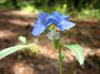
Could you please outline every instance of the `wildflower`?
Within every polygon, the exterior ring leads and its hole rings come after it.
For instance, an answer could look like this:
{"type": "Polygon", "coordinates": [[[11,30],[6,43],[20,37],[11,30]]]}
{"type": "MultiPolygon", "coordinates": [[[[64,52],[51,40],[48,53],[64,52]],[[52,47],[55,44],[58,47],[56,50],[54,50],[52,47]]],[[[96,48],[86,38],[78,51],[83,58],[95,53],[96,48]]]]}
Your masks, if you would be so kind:
{"type": "Polygon", "coordinates": [[[33,35],[36,36],[40,35],[43,31],[44,33],[44,30],[53,22],[48,20],[50,20],[50,15],[46,13],[42,12],[43,13],[40,13],[37,20],[34,25],[32,32],[33,35]]]}
{"type": "Polygon", "coordinates": [[[54,17],[53,20],[52,20],[61,31],[68,30],[74,26],[75,26],[75,23],[70,22],[69,20],[69,16],[62,15],[61,13],[57,12],[53,12],[52,15],[54,17]]]}
{"type": "Polygon", "coordinates": [[[43,12],[41,13],[40,13],[38,18],[37,21],[36,21],[33,29],[32,32],[33,35],[36,36],[40,35],[41,33],[45,31],[46,28],[47,30],[48,26],[49,26],[53,24],[55,24],[61,31],[68,30],[74,26],[76,24],[69,21],[69,16],[62,15],[61,13],[57,12],[53,12],[51,15],[43,12]]]}

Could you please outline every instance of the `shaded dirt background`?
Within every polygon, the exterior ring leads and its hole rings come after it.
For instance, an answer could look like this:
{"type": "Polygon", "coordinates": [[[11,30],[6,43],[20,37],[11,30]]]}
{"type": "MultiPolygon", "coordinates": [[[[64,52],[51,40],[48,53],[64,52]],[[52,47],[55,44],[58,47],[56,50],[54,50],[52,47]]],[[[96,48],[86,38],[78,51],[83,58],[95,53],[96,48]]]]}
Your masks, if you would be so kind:
{"type": "MultiPolygon", "coordinates": [[[[1,50],[8,47],[16,45],[19,42],[17,38],[19,35],[23,35],[27,37],[29,39],[33,38],[33,41],[37,43],[40,47],[41,50],[40,51],[39,56],[32,56],[27,53],[19,52],[17,52],[1,60],[0,61],[0,74],[59,74],[59,66],[57,60],[57,53],[50,42],[46,36],[43,36],[39,38],[32,37],[31,33],[32,27],[33,22],[35,21],[36,15],[32,13],[33,14],[28,14],[24,12],[13,10],[0,10],[0,50],[1,50]]],[[[65,57],[63,67],[63,74],[67,74],[67,72],[71,74],[70,71],[73,70],[73,74],[90,74],[88,73],[95,74],[100,74],[100,30],[100,21],[94,19],[90,20],[80,20],[70,19],[78,24],[77,25],[77,26],[70,30],[68,34],[66,31],[60,35],[62,36],[61,38],[64,43],[79,43],[84,49],[84,53],[86,57],[86,61],[85,62],[84,67],[79,66],[74,57],[72,53],[68,50],[63,50],[65,53],[65,57]],[[74,66],[72,65],[73,63],[74,65],[74,66]]]]}

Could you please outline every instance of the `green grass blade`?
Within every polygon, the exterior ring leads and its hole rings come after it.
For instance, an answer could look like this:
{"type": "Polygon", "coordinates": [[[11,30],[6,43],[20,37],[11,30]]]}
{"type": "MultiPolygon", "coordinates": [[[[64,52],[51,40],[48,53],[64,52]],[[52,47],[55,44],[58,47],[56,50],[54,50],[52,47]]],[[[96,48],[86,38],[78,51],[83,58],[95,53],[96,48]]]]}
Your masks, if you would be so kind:
{"type": "Polygon", "coordinates": [[[68,48],[74,53],[76,58],[78,61],[80,65],[84,64],[84,58],[85,60],[84,53],[82,47],[81,48],[78,44],[74,44],[72,45],[64,45],[64,47],[68,48]]]}

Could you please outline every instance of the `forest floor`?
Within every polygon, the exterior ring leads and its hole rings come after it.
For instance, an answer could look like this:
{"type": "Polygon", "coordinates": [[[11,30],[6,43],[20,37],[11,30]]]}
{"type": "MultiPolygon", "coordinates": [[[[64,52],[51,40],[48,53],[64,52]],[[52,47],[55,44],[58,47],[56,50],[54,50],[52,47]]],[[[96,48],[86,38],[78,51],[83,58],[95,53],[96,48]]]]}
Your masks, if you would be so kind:
{"type": "MultiPolygon", "coordinates": [[[[17,39],[19,35],[23,35],[27,37],[27,39],[32,39],[33,37],[33,42],[37,43],[38,44],[40,48],[39,54],[38,56],[34,56],[27,54],[29,53],[17,52],[5,58],[0,60],[0,74],[59,74],[59,67],[57,57],[57,53],[55,49],[53,48],[52,44],[44,34],[42,37],[36,38],[31,35],[33,21],[34,23],[36,16],[35,14],[28,14],[20,11],[12,10],[0,10],[0,50],[1,50],[8,47],[16,45],[19,43],[18,39],[17,39]]],[[[66,73],[73,74],[100,74],[100,30],[100,21],[92,19],[93,20],[82,20],[70,19],[78,24],[77,25],[77,26],[70,30],[69,33],[65,31],[64,33],[61,33],[61,38],[64,43],[77,43],[81,45],[84,49],[84,53],[86,58],[85,62],[84,67],[79,65],[75,59],[74,55],[67,49],[66,51],[65,49],[63,50],[65,53],[65,58],[63,64],[63,74],[68,74],[66,73]],[[70,72],[72,71],[73,73],[70,72]]]]}

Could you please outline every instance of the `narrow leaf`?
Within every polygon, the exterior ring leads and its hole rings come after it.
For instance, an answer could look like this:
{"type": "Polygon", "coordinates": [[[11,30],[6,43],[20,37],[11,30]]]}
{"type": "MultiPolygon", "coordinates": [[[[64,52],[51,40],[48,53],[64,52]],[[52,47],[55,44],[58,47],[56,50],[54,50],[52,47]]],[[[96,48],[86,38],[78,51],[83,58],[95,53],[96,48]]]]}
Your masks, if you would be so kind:
{"type": "Polygon", "coordinates": [[[1,59],[15,52],[24,48],[26,48],[26,46],[24,45],[18,45],[4,49],[0,51],[0,59],[1,59]]]}
{"type": "Polygon", "coordinates": [[[82,47],[81,48],[78,44],[74,44],[72,45],[64,45],[64,47],[68,48],[75,54],[76,58],[78,61],[80,65],[84,64],[84,57],[85,59],[84,54],[82,47]]]}

